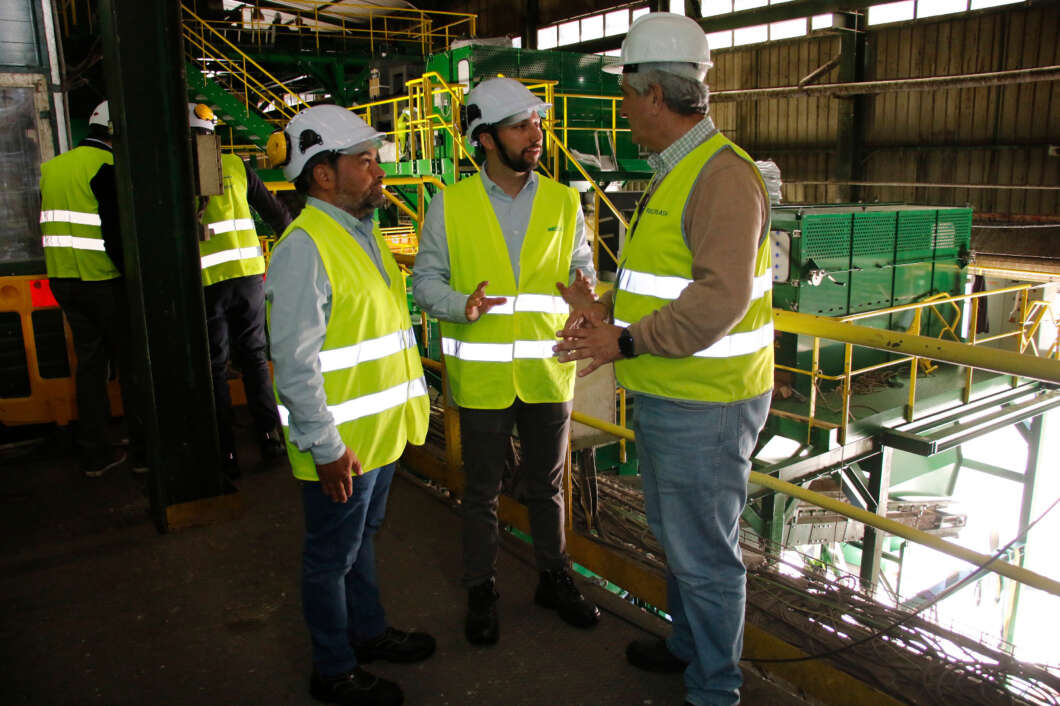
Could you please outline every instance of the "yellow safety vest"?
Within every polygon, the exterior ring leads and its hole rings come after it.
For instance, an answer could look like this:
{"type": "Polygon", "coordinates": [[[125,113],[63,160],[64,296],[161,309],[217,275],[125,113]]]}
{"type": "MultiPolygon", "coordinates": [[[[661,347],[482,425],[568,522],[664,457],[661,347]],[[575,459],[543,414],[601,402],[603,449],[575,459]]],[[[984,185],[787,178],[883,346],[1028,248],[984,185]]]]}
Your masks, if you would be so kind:
{"type": "Polygon", "coordinates": [[[98,203],[89,184],[103,165],[113,165],[113,154],[107,150],[87,145],[81,145],[42,164],[40,186],[42,203],[40,221],[48,277],[65,278],[77,278],[87,281],[109,280],[121,276],[105,249],[98,203]]]}
{"type": "Polygon", "coordinates": [[[221,157],[224,188],[223,194],[213,196],[209,199],[202,221],[211,235],[211,239],[199,243],[203,286],[207,286],[230,279],[265,273],[265,264],[247,199],[247,183],[246,168],[238,155],[226,154],[221,157]]]}
{"type": "MultiPolygon", "coordinates": [[[[308,205],[281,236],[300,228],[314,241],[331,285],[332,295],[329,320],[319,360],[328,407],[343,443],[356,454],[366,472],[399,459],[407,443],[422,445],[426,435],[430,405],[415,338],[408,311],[404,278],[377,229],[374,233],[390,283],[387,288],[374,263],[348,232],[322,210],[308,205]]],[[[304,480],[319,480],[311,453],[301,451],[289,440],[289,412],[282,404],[278,405],[294,477],[304,480]]]]}
{"type": "MultiPolygon", "coordinates": [[[[645,354],[615,362],[616,377],[622,386],[633,391],[686,400],[725,403],[752,398],[770,390],[773,379],[773,332],[771,304],[772,276],[767,222],[764,228],[756,257],[750,306],[743,319],[716,343],[687,357],[669,358],[645,354]]],[[[662,181],[637,218],[630,225],[630,237],[624,248],[616,289],[614,313],[616,326],[629,326],[675,299],[692,281],[692,254],[683,237],[683,212],[689,193],[706,163],[721,150],[730,149],[754,167],[754,162],[743,150],[718,133],[685,156],[662,181]]]]}
{"type": "Polygon", "coordinates": [[[493,308],[474,323],[441,322],[442,348],[454,401],[460,406],[478,409],[501,409],[510,406],[517,396],[526,403],[562,402],[573,398],[575,363],[560,364],[554,356],[555,334],[564,324],[570,309],[554,288],[557,281],[568,281],[579,206],[577,191],[540,176],[519,260],[520,278],[516,283],[505,240],[480,176],[476,174],[448,188],[445,193],[445,223],[450,265],[450,286],[460,293],[471,294],[481,281],[489,280],[489,297],[507,297],[506,304],[493,308]]]}

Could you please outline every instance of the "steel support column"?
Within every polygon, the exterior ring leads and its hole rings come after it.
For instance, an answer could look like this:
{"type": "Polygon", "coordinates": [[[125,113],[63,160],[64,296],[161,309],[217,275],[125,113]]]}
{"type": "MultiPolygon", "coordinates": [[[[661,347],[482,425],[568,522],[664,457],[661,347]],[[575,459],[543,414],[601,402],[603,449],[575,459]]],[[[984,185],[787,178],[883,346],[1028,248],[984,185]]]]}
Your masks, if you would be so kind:
{"type": "MultiPolygon", "coordinates": [[[[1023,488],[1019,520],[1019,532],[1025,532],[1033,518],[1032,514],[1035,507],[1036,491],[1041,480],[1039,474],[1042,463],[1042,444],[1045,437],[1043,433],[1048,412],[1032,418],[1027,439],[1027,463],[1022,480],[1023,488]]],[[[1003,626],[1003,638],[1010,643],[1014,642],[1018,619],[1019,600],[1022,586],[1017,582],[1013,589],[1011,608],[1003,626]]],[[[1018,558],[1018,565],[1025,566],[1031,542],[1029,537],[1025,537],[1018,558]]],[[[1038,534],[1035,544],[1042,548],[1045,538],[1038,534]]],[[[1044,503],[1038,502],[1039,507],[1044,503]]]]}
{"type": "MultiPolygon", "coordinates": [[[[837,156],[831,171],[833,181],[853,181],[863,178],[862,153],[866,99],[860,95],[838,100],[838,113],[837,156]]],[[[864,80],[866,58],[867,36],[862,27],[862,14],[840,14],[847,26],[841,37],[841,46],[838,77],[840,83],[856,83],[864,80]]],[[[838,201],[851,203],[860,200],[861,187],[845,185],[839,188],[838,201]]]]}
{"type": "MultiPolygon", "coordinates": [[[[885,518],[887,517],[888,500],[893,452],[890,448],[883,447],[880,454],[861,462],[861,466],[868,472],[869,511],[885,518]]],[[[866,525],[863,542],[860,569],[860,577],[863,586],[870,589],[876,585],[879,579],[879,572],[883,549],[883,542],[887,535],[881,531],[866,525]]]]}
{"type": "Polygon", "coordinates": [[[114,147],[126,271],[130,300],[137,400],[143,412],[150,472],[148,479],[153,517],[160,532],[175,524],[191,523],[189,503],[223,494],[206,333],[192,183],[192,159],[188,135],[180,4],[137,0],[101,0],[100,9],[107,89],[115,135],[114,147]],[[178,505],[180,520],[174,523],[172,509],[178,505]]]}

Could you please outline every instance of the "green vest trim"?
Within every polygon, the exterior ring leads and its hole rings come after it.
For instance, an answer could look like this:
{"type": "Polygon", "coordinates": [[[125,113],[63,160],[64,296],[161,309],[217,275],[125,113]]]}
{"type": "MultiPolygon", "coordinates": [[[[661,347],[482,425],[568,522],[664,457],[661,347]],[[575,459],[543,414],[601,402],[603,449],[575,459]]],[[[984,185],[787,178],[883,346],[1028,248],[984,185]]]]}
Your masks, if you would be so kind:
{"type": "Polygon", "coordinates": [[[247,199],[248,184],[245,165],[238,155],[226,154],[222,156],[223,194],[210,197],[202,221],[211,235],[210,240],[199,243],[203,285],[207,286],[235,278],[265,273],[265,263],[247,199]]]}
{"type": "Polygon", "coordinates": [[[40,221],[48,277],[81,279],[87,281],[99,281],[113,279],[121,276],[105,249],[102,233],[98,202],[91,189],[90,183],[102,166],[113,164],[113,154],[107,150],[84,144],[41,164],[40,190],[42,199],[40,221]]]}
{"type": "Polygon", "coordinates": [[[527,403],[560,402],[573,398],[575,363],[559,363],[552,350],[556,342],[555,332],[562,328],[570,309],[555,290],[555,282],[568,280],[580,201],[577,192],[550,179],[540,176],[519,260],[520,280],[517,286],[507,245],[479,173],[448,188],[445,193],[445,223],[450,265],[450,286],[455,290],[470,295],[482,280],[490,281],[490,296],[506,296],[506,304],[494,308],[473,323],[441,322],[442,347],[453,397],[459,406],[478,409],[501,409],[510,406],[517,397],[527,403]]]}
{"type": "MultiPolygon", "coordinates": [[[[308,205],[282,235],[301,228],[315,242],[332,289],[330,315],[319,359],[329,412],[345,445],[356,454],[366,472],[395,461],[403,453],[406,443],[423,444],[429,419],[429,401],[414,332],[408,312],[404,278],[377,229],[374,233],[390,283],[389,288],[364,250],[341,225],[321,210],[308,205]]],[[[287,449],[294,476],[303,480],[319,480],[311,453],[298,449],[289,439],[289,411],[280,403],[279,412],[287,440],[287,449]]]]}
{"type": "MultiPolygon", "coordinates": [[[[616,377],[622,386],[633,391],[665,397],[697,401],[727,403],[756,397],[772,388],[773,376],[772,273],[768,238],[762,237],[756,254],[753,287],[748,311],[726,336],[707,348],[683,358],[668,358],[645,354],[615,362],[616,377]]],[[[630,235],[622,255],[616,290],[614,315],[616,325],[628,326],[676,299],[692,280],[692,255],[683,236],[683,211],[689,193],[706,163],[723,149],[730,149],[754,167],[754,161],[742,150],[719,133],[693,150],[665,177],[640,214],[630,225],[630,235]]]]}

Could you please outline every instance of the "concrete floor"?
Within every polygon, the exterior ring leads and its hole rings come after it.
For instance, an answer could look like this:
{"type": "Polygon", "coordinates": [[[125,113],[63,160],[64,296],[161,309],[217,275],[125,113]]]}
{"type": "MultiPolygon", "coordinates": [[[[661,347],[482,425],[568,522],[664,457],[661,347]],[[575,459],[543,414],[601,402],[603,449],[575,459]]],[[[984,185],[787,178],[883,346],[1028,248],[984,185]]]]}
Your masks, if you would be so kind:
{"type": "MultiPolygon", "coordinates": [[[[86,479],[56,445],[49,442],[0,451],[0,701],[4,705],[129,704],[314,704],[307,689],[311,653],[300,609],[298,583],[302,521],[296,485],[285,465],[268,471],[246,468],[239,484],[246,510],[237,520],[160,536],[149,521],[142,480],[121,467],[98,479],[86,479]]],[[[654,705],[683,703],[682,677],[642,673],[625,663],[624,648],[631,639],[665,631],[664,623],[591,586],[585,590],[605,608],[601,623],[590,632],[572,628],[531,602],[537,576],[517,546],[501,553],[498,579],[502,636],[496,648],[471,648],[462,637],[465,595],[460,586],[459,519],[453,509],[407,478],[399,478],[392,489],[387,522],[378,539],[377,553],[384,600],[392,625],[429,631],[438,638],[438,653],[420,665],[371,664],[370,669],[402,684],[408,705],[654,705]]],[[[748,672],[744,704],[802,704],[784,689],[748,672]]]]}

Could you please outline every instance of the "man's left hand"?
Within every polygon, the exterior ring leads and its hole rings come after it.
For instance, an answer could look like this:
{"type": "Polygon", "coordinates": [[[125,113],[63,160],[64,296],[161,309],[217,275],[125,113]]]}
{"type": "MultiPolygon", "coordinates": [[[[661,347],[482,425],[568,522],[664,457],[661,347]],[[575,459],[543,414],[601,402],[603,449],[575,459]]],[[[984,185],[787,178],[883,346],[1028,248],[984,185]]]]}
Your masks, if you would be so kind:
{"type": "Polygon", "coordinates": [[[612,324],[602,322],[588,327],[566,328],[556,334],[563,339],[554,348],[560,362],[566,362],[584,359],[592,359],[589,365],[578,371],[578,377],[584,377],[603,365],[621,357],[618,340],[623,328],[612,324]]]}

